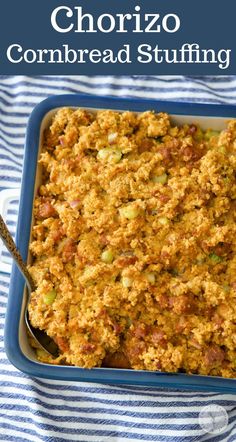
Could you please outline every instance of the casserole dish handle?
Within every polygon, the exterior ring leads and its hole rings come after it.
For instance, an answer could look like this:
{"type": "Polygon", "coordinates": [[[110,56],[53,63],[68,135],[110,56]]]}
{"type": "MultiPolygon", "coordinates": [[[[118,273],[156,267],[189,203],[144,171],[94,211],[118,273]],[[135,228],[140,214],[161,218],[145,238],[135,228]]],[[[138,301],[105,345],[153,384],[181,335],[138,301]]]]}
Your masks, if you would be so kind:
{"type": "MultiPolygon", "coordinates": [[[[0,213],[2,216],[5,221],[7,218],[8,213],[9,205],[12,201],[19,200],[20,193],[20,189],[14,188],[10,189],[5,189],[1,191],[0,192],[0,213]]],[[[11,263],[9,263],[9,259],[8,258],[8,262],[4,261],[3,251],[5,250],[4,244],[3,243],[0,238],[0,272],[11,274],[11,263]]]]}

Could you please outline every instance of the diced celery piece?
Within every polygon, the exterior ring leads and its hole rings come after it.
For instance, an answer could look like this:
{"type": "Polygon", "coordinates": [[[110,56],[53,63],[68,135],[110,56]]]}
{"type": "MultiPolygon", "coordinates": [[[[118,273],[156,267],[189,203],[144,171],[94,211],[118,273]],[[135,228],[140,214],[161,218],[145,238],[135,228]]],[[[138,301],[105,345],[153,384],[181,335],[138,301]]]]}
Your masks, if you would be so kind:
{"type": "Polygon", "coordinates": [[[223,146],[219,146],[217,149],[217,151],[223,154],[227,153],[226,152],[226,148],[223,146]]]}
{"type": "Polygon", "coordinates": [[[121,160],[122,156],[122,154],[121,150],[117,149],[113,149],[110,154],[109,157],[109,161],[113,163],[117,163],[121,160]]]}
{"type": "Polygon", "coordinates": [[[160,224],[164,225],[168,225],[169,223],[169,219],[166,217],[160,217],[158,220],[160,224]]]}
{"type": "Polygon", "coordinates": [[[38,359],[46,359],[44,358],[48,356],[48,354],[43,349],[39,348],[36,349],[36,354],[38,359]]]}
{"type": "Polygon", "coordinates": [[[132,220],[136,218],[140,213],[140,209],[137,207],[129,205],[121,208],[119,210],[121,216],[130,220],[132,220]]]}
{"type": "Polygon", "coordinates": [[[154,175],[156,176],[153,176],[152,180],[154,183],[158,183],[165,184],[167,183],[168,177],[166,173],[163,174],[158,176],[154,175]]]}
{"type": "Polygon", "coordinates": [[[107,147],[109,148],[106,148],[100,149],[97,155],[97,158],[100,160],[111,163],[117,163],[121,160],[122,156],[122,153],[120,149],[118,149],[107,147]]]}
{"type": "Polygon", "coordinates": [[[205,139],[209,140],[213,137],[219,136],[219,131],[207,130],[209,131],[205,132],[205,139]]]}
{"type": "Polygon", "coordinates": [[[221,263],[223,260],[223,258],[214,253],[210,253],[209,256],[209,257],[212,262],[212,263],[217,264],[221,263]]]}
{"type": "Polygon", "coordinates": [[[114,256],[111,250],[104,250],[101,255],[101,258],[104,263],[111,263],[113,262],[114,256]]]}
{"type": "Polygon", "coordinates": [[[101,160],[107,160],[109,153],[109,148],[105,148],[101,149],[98,151],[97,158],[101,160]]]}
{"type": "Polygon", "coordinates": [[[131,287],[133,283],[133,279],[128,277],[123,276],[121,281],[123,286],[123,287],[127,288],[131,287]]]}
{"type": "Polygon", "coordinates": [[[54,290],[49,291],[51,292],[46,293],[43,297],[44,303],[46,303],[48,305],[52,305],[57,295],[56,291],[54,290]]]}

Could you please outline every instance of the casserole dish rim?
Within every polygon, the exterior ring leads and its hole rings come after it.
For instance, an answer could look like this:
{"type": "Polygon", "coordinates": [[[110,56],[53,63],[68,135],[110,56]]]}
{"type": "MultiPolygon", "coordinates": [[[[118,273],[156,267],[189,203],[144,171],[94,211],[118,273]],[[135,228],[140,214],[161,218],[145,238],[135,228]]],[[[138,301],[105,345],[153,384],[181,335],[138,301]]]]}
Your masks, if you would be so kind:
{"type": "MultiPolygon", "coordinates": [[[[236,392],[236,379],[178,373],[153,372],[144,370],[139,370],[108,368],[98,368],[88,369],[72,366],[53,365],[37,362],[30,359],[24,354],[20,345],[19,331],[22,324],[20,318],[21,317],[24,285],[24,281],[15,264],[13,264],[10,282],[9,295],[5,325],[5,349],[9,360],[20,370],[32,376],[52,379],[71,380],[106,383],[127,384],[210,391],[212,390],[231,393],[236,392]]],[[[100,109],[129,110],[136,112],[141,112],[151,109],[171,114],[204,117],[236,118],[236,106],[230,105],[220,105],[176,102],[134,98],[106,97],[83,94],[54,95],[39,103],[33,110],[30,116],[27,128],[20,200],[16,239],[16,243],[25,261],[27,260],[29,242],[31,227],[31,222],[27,223],[24,219],[31,220],[37,162],[42,119],[52,110],[62,107],[76,107],[100,109]]]]}

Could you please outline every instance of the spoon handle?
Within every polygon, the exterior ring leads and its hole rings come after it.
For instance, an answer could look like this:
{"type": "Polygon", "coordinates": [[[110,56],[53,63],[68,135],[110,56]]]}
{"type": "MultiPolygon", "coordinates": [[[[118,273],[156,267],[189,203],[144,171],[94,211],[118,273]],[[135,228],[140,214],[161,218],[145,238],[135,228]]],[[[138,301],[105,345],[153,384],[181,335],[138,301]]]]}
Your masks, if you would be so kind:
{"type": "Polygon", "coordinates": [[[1,215],[0,216],[0,236],[4,244],[15,261],[20,271],[26,279],[27,285],[30,291],[34,291],[35,289],[34,283],[30,274],[25,264],[22,259],[21,255],[17,249],[12,237],[1,215]]]}

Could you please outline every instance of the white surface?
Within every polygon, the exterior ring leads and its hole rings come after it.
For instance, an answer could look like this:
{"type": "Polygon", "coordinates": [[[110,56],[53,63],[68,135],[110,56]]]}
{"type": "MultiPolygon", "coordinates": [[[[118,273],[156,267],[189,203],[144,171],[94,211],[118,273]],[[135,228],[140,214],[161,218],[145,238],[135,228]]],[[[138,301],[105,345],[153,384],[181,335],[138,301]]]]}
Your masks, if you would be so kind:
{"type": "MultiPolygon", "coordinates": [[[[5,221],[6,219],[8,208],[10,201],[17,200],[19,199],[20,193],[20,189],[16,189],[12,188],[14,189],[5,189],[0,192],[0,213],[5,221]]],[[[4,245],[1,239],[0,241],[0,272],[7,273],[11,273],[11,264],[4,262],[2,255],[3,250],[5,246],[4,245]]]]}

